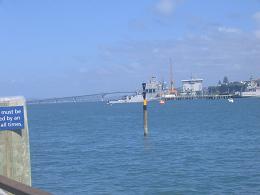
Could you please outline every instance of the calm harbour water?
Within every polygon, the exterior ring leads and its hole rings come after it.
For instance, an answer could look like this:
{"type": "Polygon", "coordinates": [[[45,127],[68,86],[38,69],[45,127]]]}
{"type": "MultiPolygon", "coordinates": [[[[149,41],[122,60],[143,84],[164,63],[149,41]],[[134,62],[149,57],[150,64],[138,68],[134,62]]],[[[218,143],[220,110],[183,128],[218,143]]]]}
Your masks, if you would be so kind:
{"type": "Polygon", "coordinates": [[[142,104],[124,104],[111,106],[100,103],[76,103],[40,105],[29,105],[28,110],[30,133],[32,176],[33,186],[59,195],[66,194],[177,194],[260,194],[260,99],[235,99],[233,105],[226,100],[203,100],[171,101],[162,106],[157,102],[149,103],[148,107],[149,127],[149,137],[143,138],[143,131],[142,104]]]}

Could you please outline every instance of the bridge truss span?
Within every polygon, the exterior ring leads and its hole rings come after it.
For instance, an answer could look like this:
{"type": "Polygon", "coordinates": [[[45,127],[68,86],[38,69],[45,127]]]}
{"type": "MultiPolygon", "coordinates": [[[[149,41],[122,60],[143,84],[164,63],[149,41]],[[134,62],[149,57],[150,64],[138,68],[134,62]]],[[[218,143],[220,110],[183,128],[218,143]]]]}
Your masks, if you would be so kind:
{"type": "Polygon", "coordinates": [[[132,95],[137,93],[135,92],[123,92],[117,91],[119,92],[107,92],[92,94],[82,95],[76,96],[60,97],[56,97],[40,99],[33,99],[27,100],[27,104],[42,104],[61,103],[68,103],[87,102],[91,102],[110,101],[108,100],[119,98],[128,95],[132,95]]]}

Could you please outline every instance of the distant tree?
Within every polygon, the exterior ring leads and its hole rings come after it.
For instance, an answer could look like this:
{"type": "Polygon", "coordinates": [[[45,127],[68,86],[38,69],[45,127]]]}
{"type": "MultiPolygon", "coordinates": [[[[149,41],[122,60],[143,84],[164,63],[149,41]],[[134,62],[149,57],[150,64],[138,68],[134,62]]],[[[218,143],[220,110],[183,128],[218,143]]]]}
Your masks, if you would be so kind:
{"type": "Polygon", "coordinates": [[[229,83],[228,87],[229,85],[229,93],[232,94],[236,94],[234,93],[243,91],[244,86],[245,85],[240,82],[234,81],[236,82],[233,82],[229,83]]]}
{"type": "MultiPolygon", "coordinates": [[[[236,81],[232,82],[229,82],[227,78],[224,78],[225,82],[224,81],[222,85],[221,83],[220,85],[221,81],[219,81],[217,86],[209,86],[208,89],[208,94],[213,95],[220,95],[233,94],[237,94],[237,93],[245,91],[247,87],[248,83],[244,83],[236,81]]],[[[260,80],[259,78],[259,82],[260,84],[260,80]]]]}
{"type": "Polygon", "coordinates": [[[219,94],[218,87],[216,86],[209,86],[208,89],[208,94],[212,95],[216,95],[219,94]]]}
{"type": "Polygon", "coordinates": [[[227,85],[229,83],[228,78],[227,76],[224,76],[223,80],[223,84],[227,85]]]}
{"type": "Polygon", "coordinates": [[[228,90],[229,90],[228,84],[224,84],[226,85],[222,85],[218,87],[219,94],[222,95],[228,94],[228,90]]]}

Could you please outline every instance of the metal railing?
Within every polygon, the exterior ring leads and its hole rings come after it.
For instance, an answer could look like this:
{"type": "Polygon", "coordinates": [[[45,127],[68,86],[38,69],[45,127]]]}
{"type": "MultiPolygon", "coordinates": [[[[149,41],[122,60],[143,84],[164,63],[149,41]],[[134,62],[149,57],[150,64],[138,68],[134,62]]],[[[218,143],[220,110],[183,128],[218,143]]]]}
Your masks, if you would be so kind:
{"type": "Polygon", "coordinates": [[[29,186],[16,181],[0,175],[0,189],[1,189],[16,195],[50,195],[52,194],[35,188],[33,188],[29,186]]]}

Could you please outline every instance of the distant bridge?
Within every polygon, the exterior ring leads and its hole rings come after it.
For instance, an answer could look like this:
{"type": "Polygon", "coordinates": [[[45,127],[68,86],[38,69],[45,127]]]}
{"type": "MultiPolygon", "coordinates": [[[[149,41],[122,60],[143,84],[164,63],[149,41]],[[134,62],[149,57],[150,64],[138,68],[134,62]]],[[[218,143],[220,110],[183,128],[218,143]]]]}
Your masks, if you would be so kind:
{"type": "Polygon", "coordinates": [[[127,95],[132,95],[137,93],[135,92],[123,92],[117,91],[119,92],[108,92],[92,94],[76,96],[61,97],[57,97],[41,99],[27,100],[27,104],[39,104],[58,103],[64,103],[75,102],[73,103],[80,102],[91,102],[102,101],[106,101],[120,97],[127,95]]]}

